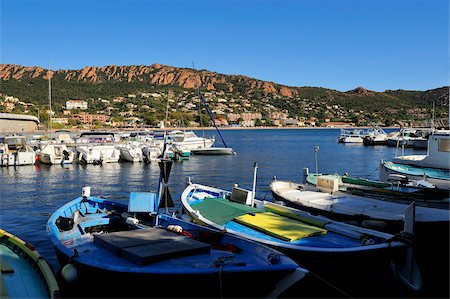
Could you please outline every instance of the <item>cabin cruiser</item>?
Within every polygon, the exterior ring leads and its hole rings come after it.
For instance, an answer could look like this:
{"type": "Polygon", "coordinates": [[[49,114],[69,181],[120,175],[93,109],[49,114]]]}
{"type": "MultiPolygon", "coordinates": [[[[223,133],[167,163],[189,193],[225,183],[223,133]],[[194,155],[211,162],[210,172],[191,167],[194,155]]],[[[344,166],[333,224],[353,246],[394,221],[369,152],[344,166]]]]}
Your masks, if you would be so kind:
{"type": "Polygon", "coordinates": [[[33,149],[28,145],[27,145],[25,136],[19,136],[13,135],[0,138],[0,166],[12,166],[27,165],[31,165],[35,164],[36,159],[36,155],[33,149]]]}
{"type": "Polygon", "coordinates": [[[215,138],[199,137],[192,131],[185,131],[175,130],[177,131],[172,131],[168,134],[170,139],[172,140],[174,144],[181,146],[190,150],[194,149],[203,148],[209,148],[215,143],[215,138]]]}
{"type": "Polygon", "coordinates": [[[338,142],[341,143],[363,143],[363,141],[365,134],[364,130],[360,129],[355,129],[351,130],[341,129],[339,139],[338,137],[338,142]]]}
{"type": "Polygon", "coordinates": [[[79,163],[92,164],[100,164],[105,163],[118,162],[120,157],[120,149],[116,146],[115,142],[119,142],[119,138],[113,133],[109,132],[85,132],[80,135],[80,137],[75,141],[79,144],[76,148],[79,163]]]}
{"type": "Polygon", "coordinates": [[[364,145],[383,145],[387,144],[386,138],[388,137],[388,134],[382,129],[378,127],[374,128],[371,128],[367,130],[365,136],[363,140],[364,145]]]}
{"type": "Polygon", "coordinates": [[[422,148],[426,148],[428,138],[427,138],[430,133],[430,130],[420,129],[415,129],[405,128],[400,130],[397,134],[393,134],[392,136],[386,138],[387,146],[405,147],[422,148]]]}
{"type": "Polygon", "coordinates": [[[74,152],[67,148],[66,144],[61,143],[59,144],[49,143],[41,145],[41,148],[38,153],[39,162],[45,164],[72,164],[75,154],[74,152]]]}

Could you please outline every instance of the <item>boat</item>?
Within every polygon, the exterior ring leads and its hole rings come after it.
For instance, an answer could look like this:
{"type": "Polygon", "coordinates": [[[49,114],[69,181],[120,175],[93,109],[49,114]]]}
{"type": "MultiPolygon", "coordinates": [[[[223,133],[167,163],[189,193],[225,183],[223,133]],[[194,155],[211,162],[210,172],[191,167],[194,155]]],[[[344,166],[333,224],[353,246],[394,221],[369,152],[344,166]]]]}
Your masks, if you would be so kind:
{"type": "Polygon", "coordinates": [[[233,150],[232,148],[224,147],[211,147],[209,148],[203,148],[195,149],[191,150],[192,154],[195,155],[234,155],[236,154],[233,150]]]}
{"type": "Polygon", "coordinates": [[[111,163],[118,162],[120,158],[120,150],[116,144],[119,140],[115,133],[109,132],[86,132],[81,134],[77,141],[76,151],[79,163],[88,164],[94,164],[111,163]]]}
{"type": "Polygon", "coordinates": [[[374,127],[376,128],[370,128],[367,130],[363,139],[363,144],[366,145],[386,145],[387,143],[386,139],[388,135],[383,129],[379,127],[374,127]]]}
{"type": "Polygon", "coordinates": [[[360,129],[354,129],[350,130],[346,129],[341,129],[340,131],[340,135],[338,138],[338,142],[341,143],[363,143],[363,140],[365,136],[365,134],[364,130],[360,129]]]}
{"type": "Polygon", "coordinates": [[[67,275],[62,278],[75,285],[74,289],[92,297],[102,296],[127,297],[169,297],[173,298],[202,297],[276,297],[304,278],[308,271],[300,267],[292,260],[283,254],[265,246],[225,233],[212,230],[159,212],[159,206],[164,204],[167,208],[170,196],[166,185],[172,161],[160,161],[160,168],[166,171],[161,176],[160,189],[158,193],[140,192],[131,192],[128,202],[116,202],[96,197],[90,195],[90,188],[83,188],[82,196],[67,203],[54,212],[47,224],[48,235],[55,248],[58,259],[67,275]],[[256,280],[265,282],[259,287],[249,287],[249,283],[256,280]]]}
{"type": "MultiPolygon", "coordinates": [[[[401,177],[392,177],[390,182],[386,182],[371,180],[364,178],[349,177],[348,174],[343,175],[333,174],[307,174],[306,178],[306,182],[314,187],[308,189],[314,190],[317,185],[318,178],[329,178],[338,182],[337,191],[355,195],[369,197],[380,200],[390,201],[398,203],[407,204],[415,202],[417,206],[421,206],[434,208],[449,209],[450,203],[450,195],[448,191],[436,188],[432,185],[422,180],[418,181],[403,180],[401,177]]],[[[304,189],[305,185],[300,186],[294,183],[291,188],[300,188],[304,189]]],[[[279,185],[284,184],[280,181],[278,181],[279,185]]]]}
{"type": "Polygon", "coordinates": [[[173,144],[178,145],[184,148],[191,150],[199,148],[209,148],[214,144],[215,140],[214,138],[202,137],[197,136],[193,131],[187,131],[176,130],[168,132],[168,137],[172,140],[173,144]]]}
{"type": "Polygon", "coordinates": [[[0,298],[60,298],[59,286],[50,266],[44,258],[38,253],[33,245],[24,241],[16,236],[9,233],[4,230],[0,229],[0,260],[1,264],[0,285],[0,298]]]}
{"type": "Polygon", "coordinates": [[[143,160],[146,163],[151,163],[151,161],[155,161],[159,159],[161,157],[162,153],[162,151],[159,146],[147,145],[142,148],[143,160]]]}
{"type": "Polygon", "coordinates": [[[17,135],[10,136],[6,136],[0,139],[0,166],[13,166],[30,165],[34,165],[36,161],[36,154],[34,150],[28,145],[26,141],[26,137],[17,135]]]}
{"type": "Polygon", "coordinates": [[[429,130],[421,129],[408,128],[404,128],[399,131],[386,138],[387,145],[390,146],[400,147],[422,148],[427,142],[427,137],[430,132],[429,130]]]}
{"type": "Polygon", "coordinates": [[[397,156],[392,159],[392,162],[399,164],[403,164],[426,168],[430,168],[443,169],[450,170],[450,130],[439,130],[429,135],[428,139],[427,154],[423,155],[407,155],[397,156]]]}
{"type": "Polygon", "coordinates": [[[191,149],[192,155],[236,155],[236,153],[233,149],[228,147],[216,123],[207,103],[200,90],[200,86],[197,86],[197,93],[200,99],[199,106],[199,114],[200,122],[202,130],[203,130],[202,116],[200,111],[201,103],[203,103],[210,119],[214,126],[221,140],[224,147],[215,147],[203,145],[202,147],[191,149]]]}
{"type": "Polygon", "coordinates": [[[421,180],[433,185],[437,188],[446,190],[450,190],[450,170],[446,169],[431,168],[425,167],[419,167],[411,165],[395,163],[391,161],[387,161],[385,162],[381,161],[379,173],[379,180],[384,182],[388,182],[394,178],[405,180],[413,180],[417,181],[421,180]]]}
{"type": "Polygon", "coordinates": [[[45,164],[70,164],[73,162],[75,154],[72,150],[68,149],[66,145],[61,143],[61,144],[48,143],[46,144],[41,144],[41,148],[38,152],[39,162],[45,164]]]}
{"type": "Polygon", "coordinates": [[[143,150],[144,145],[142,142],[130,141],[125,144],[124,144],[117,148],[120,150],[120,159],[124,161],[133,162],[143,162],[144,160],[143,150]]]}
{"type": "MultiPolygon", "coordinates": [[[[380,230],[395,234],[400,232],[404,226],[404,212],[411,200],[403,203],[379,199],[373,194],[364,194],[360,191],[357,195],[346,192],[339,191],[339,180],[338,176],[332,175],[316,175],[308,178],[309,185],[275,179],[270,183],[269,188],[271,190],[274,200],[279,200],[284,202],[289,206],[322,216],[367,228],[380,230]]],[[[448,208],[433,208],[425,206],[416,206],[415,224],[417,228],[423,230],[430,229],[444,225],[448,225],[450,218],[450,214],[448,208]]]]}
{"type": "Polygon", "coordinates": [[[96,164],[111,163],[118,162],[120,158],[120,151],[115,145],[111,144],[91,144],[89,145],[79,146],[76,148],[78,155],[78,162],[84,164],[96,164]]]}
{"type": "Polygon", "coordinates": [[[367,294],[367,288],[376,293],[376,289],[380,284],[389,289],[393,282],[399,282],[393,277],[398,277],[407,287],[416,290],[421,288],[420,272],[415,265],[409,274],[404,274],[403,270],[398,271],[399,268],[405,269],[403,263],[408,260],[407,264],[411,267],[416,263],[411,259],[405,259],[411,250],[405,243],[398,240],[392,235],[335,221],[275,203],[254,198],[254,191],[247,190],[235,185],[231,191],[190,182],[181,195],[182,204],[188,216],[192,218],[194,222],[222,231],[270,246],[286,254],[292,258],[300,265],[307,268],[318,276],[351,296],[356,295],[349,292],[362,292],[358,295],[367,294]],[[393,271],[392,265],[396,265],[397,270],[393,271]]]}

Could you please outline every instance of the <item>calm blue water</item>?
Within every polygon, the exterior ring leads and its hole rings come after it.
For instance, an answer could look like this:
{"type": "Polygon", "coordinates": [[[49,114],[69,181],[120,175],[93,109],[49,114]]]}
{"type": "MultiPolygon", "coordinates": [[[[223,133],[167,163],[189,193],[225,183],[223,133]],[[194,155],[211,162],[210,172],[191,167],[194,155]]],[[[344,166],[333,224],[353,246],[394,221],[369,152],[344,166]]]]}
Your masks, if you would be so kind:
{"type": "MultiPolygon", "coordinates": [[[[365,176],[378,177],[378,167],[380,159],[389,160],[395,153],[395,149],[386,146],[368,147],[361,145],[338,144],[336,140],[339,133],[338,129],[316,130],[298,130],[229,130],[221,132],[227,144],[237,152],[237,156],[192,156],[189,161],[174,163],[170,180],[170,188],[175,201],[185,186],[185,178],[190,176],[192,181],[229,189],[235,182],[246,188],[252,188],[254,161],[259,164],[257,187],[258,196],[269,198],[268,185],[273,176],[296,181],[301,181],[303,166],[315,171],[314,146],[319,145],[318,160],[319,170],[325,173],[329,172],[348,173],[355,176],[365,176]]],[[[92,186],[92,195],[127,201],[129,191],[156,191],[159,174],[159,169],[156,163],[150,165],[126,163],[118,163],[100,166],[75,164],[63,166],[57,165],[52,166],[40,165],[11,168],[0,168],[0,227],[32,243],[57,269],[58,265],[51,245],[46,235],[45,225],[48,218],[58,207],[81,194],[82,186],[92,186]]],[[[213,136],[216,131],[204,131],[205,136],[213,136]]],[[[406,152],[422,153],[424,151],[410,150],[406,152]]],[[[179,200],[174,203],[179,207],[179,200]]]]}

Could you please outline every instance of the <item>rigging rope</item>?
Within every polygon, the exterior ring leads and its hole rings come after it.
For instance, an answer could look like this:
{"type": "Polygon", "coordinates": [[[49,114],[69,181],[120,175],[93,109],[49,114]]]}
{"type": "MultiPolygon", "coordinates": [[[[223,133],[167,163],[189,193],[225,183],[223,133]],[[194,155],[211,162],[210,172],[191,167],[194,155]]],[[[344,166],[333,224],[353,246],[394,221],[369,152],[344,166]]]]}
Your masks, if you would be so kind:
{"type": "Polygon", "coordinates": [[[222,141],[222,142],[226,148],[228,148],[222,136],[220,131],[217,126],[210,110],[200,90],[201,89],[198,89],[198,93],[201,99],[205,106],[206,110],[216,129],[222,141]]]}

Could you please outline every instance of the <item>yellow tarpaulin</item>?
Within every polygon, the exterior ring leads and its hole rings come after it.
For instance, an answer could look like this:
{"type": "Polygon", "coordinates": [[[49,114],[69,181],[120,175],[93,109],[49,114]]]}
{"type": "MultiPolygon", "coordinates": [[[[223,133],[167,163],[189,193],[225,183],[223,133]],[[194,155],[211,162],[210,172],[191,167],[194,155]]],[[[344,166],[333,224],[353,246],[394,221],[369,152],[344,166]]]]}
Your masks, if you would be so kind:
{"type": "Polygon", "coordinates": [[[303,238],[316,235],[325,234],[327,230],[309,225],[304,223],[268,212],[266,213],[247,214],[235,218],[235,221],[263,232],[280,239],[288,241],[294,241],[303,238]]]}

